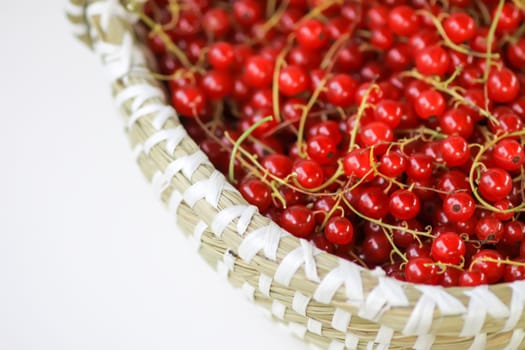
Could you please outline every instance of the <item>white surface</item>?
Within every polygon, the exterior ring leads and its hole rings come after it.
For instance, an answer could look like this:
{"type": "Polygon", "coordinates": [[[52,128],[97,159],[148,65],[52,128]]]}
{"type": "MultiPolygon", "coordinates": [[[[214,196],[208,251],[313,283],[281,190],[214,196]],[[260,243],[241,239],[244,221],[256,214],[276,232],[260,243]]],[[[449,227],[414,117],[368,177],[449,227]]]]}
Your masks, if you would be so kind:
{"type": "Polygon", "coordinates": [[[62,13],[63,1],[6,1],[0,12],[0,40],[2,51],[0,58],[0,118],[1,122],[0,153],[2,168],[0,175],[0,349],[18,350],[143,349],[251,349],[302,349],[307,348],[269,320],[209,268],[192,249],[192,245],[174,228],[173,220],[164,209],[134,162],[119,118],[112,105],[108,86],[97,61],[85,48],[72,39],[62,13]]]}

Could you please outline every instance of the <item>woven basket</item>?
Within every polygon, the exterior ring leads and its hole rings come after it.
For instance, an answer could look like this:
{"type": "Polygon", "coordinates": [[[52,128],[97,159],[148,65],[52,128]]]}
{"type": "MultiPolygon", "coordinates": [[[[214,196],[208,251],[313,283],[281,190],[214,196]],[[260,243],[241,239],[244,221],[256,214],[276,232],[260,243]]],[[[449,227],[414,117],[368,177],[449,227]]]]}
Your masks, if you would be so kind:
{"type": "Polygon", "coordinates": [[[70,0],[67,12],[77,37],[88,45],[101,59],[108,73],[116,103],[123,113],[127,132],[140,168],[173,214],[183,232],[194,237],[199,242],[199,253],[237,288],[242,288],[255,303],[269,310],[276,320],[287,325],[294,334],[320,348],[332,349],[525,349],[525,281],[472,288],[445,288],[404,283],[387,277],[381,269],[369,270],[319,250],[306,241],[295,238],[258,213],[255,207],[249,205],[212,165],[179,123],[176,113],[167,101],[162,86],[148,74],[148,54],[135,35],[134,26],[137,20],[118,0],[70,0]]]}

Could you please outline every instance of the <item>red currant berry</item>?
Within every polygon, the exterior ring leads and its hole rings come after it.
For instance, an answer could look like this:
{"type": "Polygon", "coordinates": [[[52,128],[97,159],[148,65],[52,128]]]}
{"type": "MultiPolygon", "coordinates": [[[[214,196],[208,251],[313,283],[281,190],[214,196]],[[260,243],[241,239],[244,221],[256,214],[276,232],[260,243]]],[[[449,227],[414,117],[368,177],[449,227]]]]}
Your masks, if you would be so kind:
{"type": "Polygon", "coordinates": [[[401,189],[396,191],[390,195],[389,206],[389,210],[392,216],[398,219],[404,220],[408,220],[414,218],[419,214],[420,208],[420,201],[418,196],[409,190],[405,190],[401,189]]]}
{"type": "Polygon", "coordinates": [[[324,175],[322,167],[316,162],[312,160],[298,160],[293,166],[292,171],[295,175],[295,178],[300,185],[306,189],[310,189],[318,187],[322,185],[324,180],[324,175]]]}
{"type": "Polygon", "coordinates": [[[328,101],[332,104],[336,106],[345,108],[350,106],[353,102],[355,93],[357,89],[357,83],[350,75],[344,74],[337,74],[330,79],[327,83],[326,90],[326,97],[328,101]]]}
{"type": "Polygon", "coordinates": [[[357,207],[358,211],[364,215],[373,219],[378,219],[382,218],[387,215],[389,210],[388,203],[389,202],[388,197],[380,187],[370,186],[362,189],[360,196],[357,202],[357,207]]]}
{"type": "Polygon", "coordinates": [[[175,110],[179,113],[187,117],[194,117],[203,113],[205,109],[206,105],[206,100],[205,96],[203,92],[200,88],[190,86],[186,86],[173,91],[172,99],[175,110]]]}
{"type": "Polygon", "coordinates": [[[456,222],[461,221],[463,222],[468,220],[474,215],[475,209],[475,202],[472,196],[466,192],[456,192],[450,194],[446,196],[443,202],[443,209],[448,218],[452,221],[456,222]]]}
{"type": "Polygon", "coordinates": [[[252,178],[242,182],[239,187],[239,190],[243,196],[249,203],[254,205],[258,208],[260,212],[264,212],[268,209],[272,202],[271,190],[269,186],[260,180],[252,178]]]}
{"type": "Polygon", "coordinates": [[[320,164],[327,164],[332,163],[336,160],[337,150],[337,146],[334,141],[334,140],[327,136],[321,135],[317,135],[310,139],[307,143],[307,152],[310,158],[314,160],[320,164]]]}
{"type": "Polygon", "coordinates": [[[301,24],[296,30],[295,34],[298,42],[301,46],[307,49],[314,50],[322,48],[327,42],[328,38],[328,34],[324,25],[322,22],[316,19],[308,19],[301,24]]]}
{"type": "Polygon", "coordinates": [[[243,79],[248,86],[255,88],[263,88],[269,86],[272,82],[273,75],[274,65],[271,61],[267,59],[262,56],[252,56],[245,62],[244,66],[244,70],[243,79]]]}
{"type": "Polygon", "coordinates": [[[421,153],[417,153],[410,156],[408,162],[408,166],[406,172],[409,177],[415,180],[421,181],[429,179],[432,176],[433,170],[432,158],[431,157],[421,153]]]}
{"type": "Polygon", "coordinates": [[[400,36],[409,36],[413,34],[419,30],[420,22],[419,18],[415,11],[412,7],[401,5],[391,9],[388,16],[388,25],[391,30],[396,34],[400,36]]]}
{"type": "Polygon", "coordinates": [[[511,193],[512,189],[512,179],[510,175],[505,170],[498,168],[490,168],[483,172],[482,171],[479,181],[478,187],[481,194],[486,200],[493,202],[501,200],[511,193]]]}
{"type": "Polygon", "coordinates": [[[434,285],[438,284],[439,280],[439,269],[432,259],[428,258],[415,258],[408,261],[405,267],[405,276],[407,281],[412,283],[427,284],[434,285]]]}
{"type": "Polygon", "coordinates": [[[444,232],[434,239],[432,243],[431,252],[433,258],[437,261],[449,264],[456,265],[460,264],[464,257],[466,252],[466,248],[465,243],[461,237],[454,232],[444,232]]]}
{"type": "Polygon", "coordinates": [[[513,101],[517,96],[519,92],[520,88],[520,83],[515,73],[510,70],[506,68],[501,68],[499,69],[495,68],[491,69],[486,83],[487,85],[488,97],[496,102],[505,103],[513,101]]]}
{"type": "Polygon", "coordinates": [[[352,223],[347,219],[343,217],[334,217],[329,219],[324,229],[324,234],[328,241],[340,245],[344,245],[349,244],[353,241],[354,237],[354,229],[352,223]]]}
{"type": "Polygon", "coordinates": [[[208,61],[214,68],[222,70],[226,70],[232,66],[235,60],[235,52],[234,47],[230,44],[226,42],[216,42],[210,46],[207,55],[208,61]]]}
{"type": "Polygon", "coordinates": [[[295,65],[290,65],[285,67],[280,70],[278,79],[279,89],[280,93],[286,96],[293,96],[301,93],[305,91],[309,88],[309,79],[307,74],[305,70],[299,66],[295,65]]]}
{"type": "Polygon", "coordinates": [[[406,170],[407,166],[407,161],[405,156],[399,152],[393,151],[389,151],[383,155],[382,154],[378,170],[383,174],[389,177],[396,177],[402,174],[406,170]]]}
{"type": "Polygon", "coordinates": [[[418,116],[423,119],[426,120],[432,117],[440,117],[444,113],[446,105],[445,99],[441,93],[433,89],[429,89],[422,92],[415,100],[414,104],[414,108],[418,116]]]}
{"type": "Polygon", "coordinates": [[[315,220],[314,215],[312,211],[306,207],[302,205],[294,205],[289,207],[284,210],[280,219],[280,223],[279,223],[281,227],[295,236],[301,238],[307,238],[313,233],[315,226],[315,220]]]}
{"type": "Polygon", "coordinates": [[[239,24],[246,26],[254,25],[257,22],[262,19],[263,14],[263,10],[260,2],[255,0],[235,0],[233,3],[233,15],[239,24]]]}
{"type": "Polygon", "coordinates": [[[443,158],[447,165],[452,167],[456,166],[460,166],[466,163],[470,158],[470,149],[467,141],[463,137],[459,136],[448,136],[447,138],[442,140],[440,144],[441,153],[443,158]]]}
{"type": "Polygon", "coordinates": [[[443,27],[447,35],[453,43],[460,44],[471,39],[476,35],[476,24],[474,20],[471,16],[464,12],[458,12],[450,15],[445,19],[443,23],[443,27]]]}
{"type": "Polygon", "coordinates": [[[505,265],[499,261],[503,260],[502,255],[496,251],[491,249],[484,249],[475,254],[472,258],[472,261],[470,267],[470,271],[477,271],[481,272],[485,275],[487,279],[487,283],[492,284],[497,282],[503,277],[505,269],[505,265]]]}
{"type": "Polygon", "coordinates": [[[480,271],[462,271],[459,277],[458,282],[458,286],[463,287],[473,287],[485,284],[487,284],[487,279],[486,274],[480,271]]]}
{"type": "Polygon", "coordinates": [[[419,71],[424,75],[434,75],[443,76],[449,69],[450,59],[446,50],[440,46],[436,45],[425,48],[416,57],[416,66],[419,71]]]}
{"type": "Polygon", "coordinates": [[[489,216],[479,219],[475,229],[476,235],[479,240],[483,242],[493,243],[497,243],[502,239],[503,235],[503,225],[501,221],[495,218],[489,216]]]}
{"type": "Polygon", "coordinates": [[[343,162],[343,168],[346,176],[350,177],[365,178],[370,180],[374,177],[372,170],[371,161],[373,161],[373,156],[371,153],[371,149],[357,149],[347,153],[344,157],[343,162]]]}
{"type": "Polygon", "coordinates": [[[516,258],[518,259],[515,259],[511,262],[505,267],[504,280],[506,282],[511,282],[519,280],[525,280],[525,259],[521,258],[516,258]]]}
{"type": "Polygon", "coordinates": [[[497,143],[493,150],[492,157],[496,166],[508,171],[513,171],[518,170],[522,167],[525,162],[525,152],[523,146],[514,139],[503,139],[497,143]]]}

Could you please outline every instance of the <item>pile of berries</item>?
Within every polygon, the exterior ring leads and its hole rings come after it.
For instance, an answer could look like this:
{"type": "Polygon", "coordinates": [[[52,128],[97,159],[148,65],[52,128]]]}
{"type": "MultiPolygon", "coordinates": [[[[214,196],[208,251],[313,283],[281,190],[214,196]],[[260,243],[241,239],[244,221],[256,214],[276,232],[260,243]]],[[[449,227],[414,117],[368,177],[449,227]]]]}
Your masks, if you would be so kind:
{"type": "Polygon", "coordinates": [[[146,42],[157,58],[158,72],[155,77],[166,81],[173,105],[191,136],[202,147],[216,167],[227,175],[246,200],[293,235],[313,241],[319,248],[368,268],[382,267],[389,276],[410,282],[451,286],[472,286],[525,279],[525,24],[525,3],[519,0],[370,0],[150,0],[135,9],[147,31],[146,42]]]}

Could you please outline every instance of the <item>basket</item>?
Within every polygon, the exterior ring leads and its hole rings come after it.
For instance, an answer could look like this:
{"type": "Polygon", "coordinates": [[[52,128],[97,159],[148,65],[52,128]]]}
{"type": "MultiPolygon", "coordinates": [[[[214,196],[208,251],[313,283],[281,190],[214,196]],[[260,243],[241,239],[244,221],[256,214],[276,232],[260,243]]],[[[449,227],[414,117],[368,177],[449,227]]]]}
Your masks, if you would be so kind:
{"type": "Polygon", "coordinates": [[[253,302],[269,310],[276,320],[285,324],[297,336],[319,348],[334,350],[349,349],[503,349],[508,350],[525,349],[525,281],[471,288],[446,288],[405,283],[386,277],[382,270],[367,270],[355,264],[319,250],[308,242],[294,237],[260,214],[254,206],[249,205],[220,172],[215,169],[178,121],[176,113],[167,101],[162,86],[148,74],[148,54],[135,35],[134,24],[138,20],[117,0],[70,0],[67,12],[77,37],[88,45],[100,58],[108,74],[117,106],[123,113],[126,130],[139,166],[177,221],[183,233],[194,236],[199,245],[199,252],[207,262],[227,277],[232,285],[243,290],[253,302]]]}

